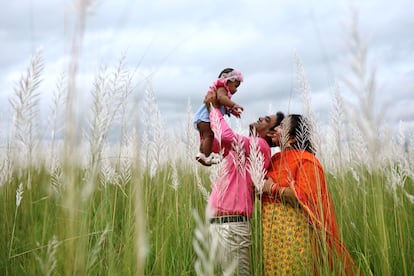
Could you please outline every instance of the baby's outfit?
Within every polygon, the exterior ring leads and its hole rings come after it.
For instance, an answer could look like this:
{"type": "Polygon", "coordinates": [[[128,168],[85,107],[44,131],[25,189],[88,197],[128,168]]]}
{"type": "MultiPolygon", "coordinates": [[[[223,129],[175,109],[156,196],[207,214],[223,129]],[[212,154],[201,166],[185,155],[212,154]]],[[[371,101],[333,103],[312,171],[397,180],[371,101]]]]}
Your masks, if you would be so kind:
{"type": "MultiPolygon", "coordinates": [[[[207,108],[205,104],[202,104],[195,114],[193,124],[194,122],[194,126],[197,130],[197,124],[200,122],[210,122],[208,109],[207,108]]],[[[226,83],[219,79],[218,78],[209,89],[207,93],[207,94],[212,92],[220,87],[224,87],[226,89],[228,98],[231,99],[232,95],[226,83]]],[[[230,110],[228,107],[224,106],[220,106],[220,111],[223,115],[228,114],[226,115],[230,116],[230,110]]]]}
{"type": "MultiPolygon", "coordinates": [[[[221,160],[221,155],[213,152],[207,157],[204,153],[200,152],[196,155],[196,160],[204,165],[208,166],[219,163],[221,160]]],[[[193,123],[195,128],[197,129],[197,124],[200,122],[210,122],[209,113],[207,108],[205,104],[202,104],[198,110],[195,114],[193,123]]],[[[229,88],[223,80],[217,79],[213,84],[208,90],[207,94],[218,89],[219,87],[223,87],[226,89],[228,98],[231,99],[232,95],[230,92],[229,88]]],[[[230,116],[231,109],[225,106],[220,106],[219,109],[222,115],[228,114],[226,115],[230,116]]],[[[200,141],[202,138],[200,135],[200,141]]]]}
{"type": "MultiPolygon", "coordinates": [[[[243,81],[243,77],[242,73],[238,70],[233,70],[230,72],[221,74],[221,77],[214,82],[207,92],[207,94],[212,92],[216,90],[221,87],[224,87],[227,93],[227,97],[231,100],[232,94],[228,86],[227,85],[227,81],[235,81],[237,80],[241,82],[243,81]]],[[[204,153],[199,152],[196,157],[196,161],[197,160],[204,165],[208,166],[219,163],[221,160],[221,155],[214,152],[212,152],[207,158],[204,153]]],[[[206,122],[210,123],[209,113],[207,108],[205,104],[202,104],[195,114],[193,123],[195,128],[197,129],[197,124],[201,122],[206,122]]],[[[219,109],[222,115],[227,114],[229,117],[231,113],[231,108],[223,105],[219,107],[219,109]]],[[[202,138],[200,134],[200,141],[202,138]]]]}

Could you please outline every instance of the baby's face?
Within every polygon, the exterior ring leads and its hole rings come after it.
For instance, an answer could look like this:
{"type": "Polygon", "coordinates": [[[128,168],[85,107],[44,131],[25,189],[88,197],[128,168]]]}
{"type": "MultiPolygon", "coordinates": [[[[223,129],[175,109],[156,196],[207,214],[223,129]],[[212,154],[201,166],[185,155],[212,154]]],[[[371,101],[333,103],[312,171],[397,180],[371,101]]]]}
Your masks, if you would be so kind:
{"type": "Polygon", "coordinates": [[[238,86],[239,88],[240,82],[241,81],[237,81],[237,80],[235,81],[228,81],[227,85],[228,85],[230,92],[230,93],[235,94],[237,91],[238,86]]]}

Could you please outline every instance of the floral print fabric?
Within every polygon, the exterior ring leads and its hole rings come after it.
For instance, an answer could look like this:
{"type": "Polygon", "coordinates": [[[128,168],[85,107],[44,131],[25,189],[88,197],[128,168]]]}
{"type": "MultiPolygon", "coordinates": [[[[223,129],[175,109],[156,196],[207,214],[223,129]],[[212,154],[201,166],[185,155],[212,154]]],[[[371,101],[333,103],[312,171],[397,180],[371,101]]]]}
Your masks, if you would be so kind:
{"type": "Polygon", "coordinates": [[[287,204],[271,202],[263,202],[262,207],[263,245],[263,251],[264,275],[308,275],[313,273],[313,263],[312,259],[314,252],[312,249],[311,236],[312,234],[306,214],[299,208],[295,208],[287,204]]]}

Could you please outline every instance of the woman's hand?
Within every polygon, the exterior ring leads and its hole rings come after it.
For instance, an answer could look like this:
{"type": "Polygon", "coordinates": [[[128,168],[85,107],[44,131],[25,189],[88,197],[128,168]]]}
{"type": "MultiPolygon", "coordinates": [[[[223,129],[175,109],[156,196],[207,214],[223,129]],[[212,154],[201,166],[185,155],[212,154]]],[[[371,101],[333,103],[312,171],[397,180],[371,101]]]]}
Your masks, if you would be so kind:
{"type": "Polygon", "coordinates": [[[264,181],[262,189],[262,193],[266,193],[268,195],[272,195],[272,188],[275,183],[273,182],[272,178],[266,178],[264,181]]]}
{"type": "Polygon", "coordinates": [[[296,197],[295,193],[292,189],[291,187],[283,187],[285,188],[281,188],[278,192],[279,196],[282,201],[283,202],[292,206],[296,208],[300,206],[300,205],[296,197]]]}
{"type": "Polygon", "coordinates": [[[273,197],[280,199],[283,203],[291,205],[293,207],[299,207],[300,205],[297,199],[294,191],[292,187],[279,187],[277,183],[273,182],[272,178],[266,178],[263,183],[262,192],[263,194],[267,194],[268,196],[273,197]]]}

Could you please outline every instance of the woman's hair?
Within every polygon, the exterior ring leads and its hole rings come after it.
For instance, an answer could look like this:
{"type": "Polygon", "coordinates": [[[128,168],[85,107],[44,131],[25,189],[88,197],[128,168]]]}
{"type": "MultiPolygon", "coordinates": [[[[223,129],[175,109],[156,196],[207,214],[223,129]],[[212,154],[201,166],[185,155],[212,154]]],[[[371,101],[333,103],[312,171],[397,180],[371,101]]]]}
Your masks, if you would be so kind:
{"type": "Polygon", "coordinates": [[[290,145],[295,149],[304,150],[314,154],[314,149],[311,142],[311,127],[310,123],[308,119],[302,115],[296,114],[289,114],[288,117],[288,131],[287,135],[291,138],[295,138],[293,144],[290,145]]]}

